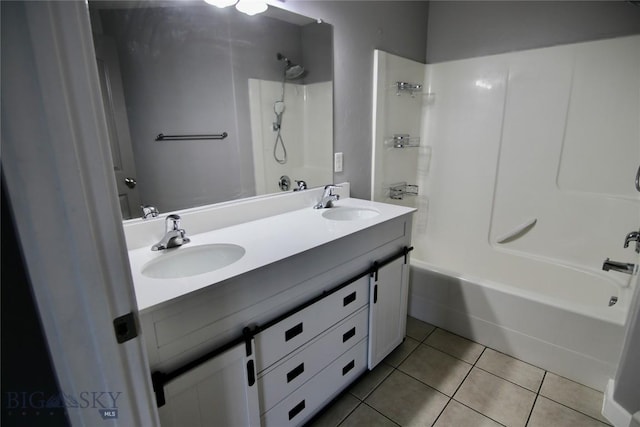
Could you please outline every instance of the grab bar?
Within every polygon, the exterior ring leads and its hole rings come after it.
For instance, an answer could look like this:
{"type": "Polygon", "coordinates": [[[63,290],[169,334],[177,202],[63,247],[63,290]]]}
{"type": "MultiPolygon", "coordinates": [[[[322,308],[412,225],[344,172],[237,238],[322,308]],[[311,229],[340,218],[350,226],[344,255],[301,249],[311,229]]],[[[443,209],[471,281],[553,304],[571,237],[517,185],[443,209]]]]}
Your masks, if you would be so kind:
{"type": "Polygon", "coordinates": [[[533,228],[537,222],[537,218],[533,218],[521,224],[515,228],[511,231],[497,238],[497,243],[501,244],[508,243],[520,237],[525,234],[533,228]]]}
{"type": "Polygon", "coordinates": [[[228,135],[226,131],[221,134],[209,134],[187,135],[166,135],[162,133],[158,134],[154,141],[166,141],[173,140],[171,141],[194,140],[221,140],[227,138],[228,135]]]}

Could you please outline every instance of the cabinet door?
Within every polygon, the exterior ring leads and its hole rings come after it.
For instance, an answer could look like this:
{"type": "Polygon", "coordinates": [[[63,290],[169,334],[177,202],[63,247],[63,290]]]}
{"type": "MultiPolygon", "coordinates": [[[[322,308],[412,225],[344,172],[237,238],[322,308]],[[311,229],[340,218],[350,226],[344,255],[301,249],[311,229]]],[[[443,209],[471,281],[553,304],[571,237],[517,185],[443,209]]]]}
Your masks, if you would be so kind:
{"type": "Polygon", "coordinates": [[[379,269],[377,274],[370,278],[369,342],[368,367],[372,369],[399,345],[405,337],[408,289],[408,263],[404,264],[406,258],[402,257],[379,269]]]}
{"type": "Polygon", "coordinates": [[[231,427],[260,426],[260,413],[255,368],[255,348],[251,341],[251,356],[247,356],[247,346],[242,343],[180,376],[165,385],[166,404],[159,409],[162,427],[203,427],[216,426],[231,427]]]}

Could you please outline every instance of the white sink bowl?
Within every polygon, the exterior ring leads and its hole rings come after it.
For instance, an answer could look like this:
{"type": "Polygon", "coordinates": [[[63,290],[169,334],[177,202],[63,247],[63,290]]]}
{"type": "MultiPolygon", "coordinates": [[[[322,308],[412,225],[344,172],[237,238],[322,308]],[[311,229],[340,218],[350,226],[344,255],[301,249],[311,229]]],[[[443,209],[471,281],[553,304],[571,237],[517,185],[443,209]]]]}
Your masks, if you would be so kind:
{"type": "Polygon", "coordinates": [[[323,212],[322,216],[327,219],[331,220],[342,221],[353,221],[369,219],[375,217],[381,213],[376,210],[372,209],[349,207],[333,207],[323,212]]]}
{"type": "Polygon", "coordinates": [[[237,261],[243,257],[246,251],[243,247],[232,244],[206,244],[192,247],[184,246],[173,249],[168,249],[160,256],[146,263],[143,267],[141,273],[146,277],[158,279],[172,279],[184,277],[188,277],[213,271],[227,266],[237,261]]]}

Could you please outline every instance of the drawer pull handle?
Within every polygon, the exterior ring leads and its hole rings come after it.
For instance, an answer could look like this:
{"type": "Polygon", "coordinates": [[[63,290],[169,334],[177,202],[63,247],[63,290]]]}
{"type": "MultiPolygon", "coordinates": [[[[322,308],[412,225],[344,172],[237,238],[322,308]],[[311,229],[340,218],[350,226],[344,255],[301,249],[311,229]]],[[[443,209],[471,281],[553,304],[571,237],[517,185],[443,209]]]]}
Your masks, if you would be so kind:
{"type": "Polygon", "coordinates": [[[287,373],[287,383],[291,382],[294,379],[304,372],[304,363],[302,363],[287,373]]]}
{"type": "Polygon", "coordinates": [[[347,341],[351,338],[355,336],[356,332],[356,328],[354,327],[350,329],[350,330],[343,334],[343,343],[347,341]]]}
{"type": "Polygon", "coordinates": [[[302,401],[289,411],[288,416],[289,420],[291,420],[303,410],[305,409],[305,400],[302,400],[302,401]]]}
{"type": "Polygon", "coordinates": [[[342,370],[342,374],[343,376],[347,374],[349,372],[355,367],[355,360],[353,360],[344,366],[342,370]]]}
{"type": "Polygon", "coordinates": [[[285,341],[288,341],[295,337],[303,332],[303,324],[302,322],[291,328],[285,332],[285,341]]]}
{"type": "Polygon", "coordinates": [[[344,296],[343,302],[343,306],[346,306],[352,302],[356,300],[356,293],[355,291],[353,292],[345,297],[344,296]]]}

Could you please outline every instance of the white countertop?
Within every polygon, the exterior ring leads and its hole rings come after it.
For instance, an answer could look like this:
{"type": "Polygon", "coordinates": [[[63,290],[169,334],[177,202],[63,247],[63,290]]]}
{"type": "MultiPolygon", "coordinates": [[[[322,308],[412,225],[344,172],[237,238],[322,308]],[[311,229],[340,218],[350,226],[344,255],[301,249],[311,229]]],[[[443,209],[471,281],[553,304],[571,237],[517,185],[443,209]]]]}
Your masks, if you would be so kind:
{"type": "Polygon", "coordinates": [[[191,242],[182,247],[161,251],[151,251],[150,246],[129,250],[129,255],[138,307],[140,311],[212,285],[300,253],[414,211],[416,209],[352,198],[347,198],[336,201],[334,209],[349,207],[377,210],[380,214],[372,218],[347,221],[326,220],[322,215],[327,209],[316,210],[311,207],[301,209],[193,235],[189,234],[189,224],[183,221],[182,226],[186,230],[191,242]],[[242,246],[246,252],[241,259],[225,267],[207,273],[176,279],[154,279],[141,274],[143,267],[150,261],[187,247],[215,243],[228,243],[242,246]]]}

